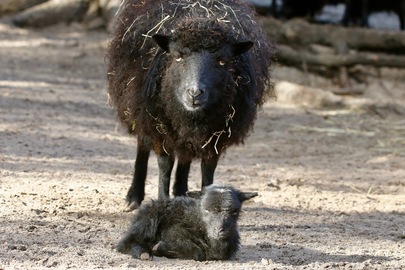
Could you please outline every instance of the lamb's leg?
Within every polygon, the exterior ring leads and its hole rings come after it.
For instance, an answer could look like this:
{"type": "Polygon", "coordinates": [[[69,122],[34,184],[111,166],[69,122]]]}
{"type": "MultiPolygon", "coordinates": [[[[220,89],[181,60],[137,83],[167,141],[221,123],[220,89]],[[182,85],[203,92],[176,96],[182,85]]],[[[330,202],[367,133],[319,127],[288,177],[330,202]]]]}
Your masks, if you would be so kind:
{"type": "Polygon", "coordinates": [[[130,235],[127,235],[117,244],[116,249],[118,252],[131,255],[134,259],[148,260],[152,258],[151,254],[147,247],[144,247],[136,242],[136,240],[133,234],[128,234],[130,235]]]}
{"type": "Polygon", "coordinates": [[[165,153],[161,153],[158,157],[159,177],[159,181],[158,198],[159,200],[163,200],[169,198],[169,196],[170,178],[174,163],[174,159],[170,156],[165,153]]]}
{"type": "Polygon", "coordinates": [[[128,203],[131,210],[138,208],[143,200],[145,192],[144,193],[146,174],[147,176],[147,168],[150,150],[150,144],[148,139],[141,136],[138,137],[138,142],[137,155],[135,163],[135,168],[132,183],[127,194],[126,199],[128,203]]]}
{"type": "Polygon", "coordinates": [[[190,169],[191,161],[186,161],[184,162],[179,159],[178,165],[177,166],[175,182],[173,186],[173,195],[176,196],[185,196],[187,191],[188,191],[188,177],[190,169]]]}
{"type": "Polygon", "coordinates": [[[215,157],[208,159],[202,159],[201,163],[202,181],[202,188],[204,187],[212,184],[214,180],[214,176],[215,170],[216,169],[219,157],[219,155],[215,157]]]}
{"type": "Polygon", "coordinates": [[[173,242],[174,243],[168,243],[163,241],[159,241],[152,249],[152,253],[154,256],[161,257],[163,256],[168,258],[191,259],[198,261],[202,261],[206,260],[206,256],[202,249],[190,241],[191,242],[180,241],[179,245],[173,242]]]}

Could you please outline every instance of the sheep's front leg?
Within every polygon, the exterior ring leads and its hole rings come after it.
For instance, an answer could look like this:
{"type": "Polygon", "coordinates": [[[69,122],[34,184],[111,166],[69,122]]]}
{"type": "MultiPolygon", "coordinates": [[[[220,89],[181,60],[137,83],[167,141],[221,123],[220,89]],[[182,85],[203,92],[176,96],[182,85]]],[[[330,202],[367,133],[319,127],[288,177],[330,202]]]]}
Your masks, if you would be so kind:
{"type": "Polygon", "coordinates": [[[190,169],[191,161],[183,161],[179,159],[176,172],[176,176],[175,181],[173,187],[173,195],[176,196],[185,196],[187,191],[188,191],[188,177],[190,169]]]}
{"type": "Polygon", "coordinates": [[[208,159],[202,159],[201,163],[202,181],[202,188],[204,187],[212,184],[214,180],[214,175],[217,165],[219,158],[219,156],[216,156],[216,157],[208,159]]]}
{"type": "Polygon", "coordinates": [[[159,178],[159,183],[158,198],[159,200],[163,200],[170,197],[169,196],[170,178],[171,174],[174,164],[174,159],[170,156],[164,153],[158,156],[159,178]]]}
{"type": "Polygon", "coordinates": [[[130,187],[128,191],[126,199],[129,205],[130,210],[138,208],[143,200],[145,192],[144,191],[145,185],[145,181],[147,174],[147,168],[150,150],[150,146],[149,139],[141,136],[138,136],[138,143],[137,154],[135,164],[135,168],[132,182],[130,187]]]}

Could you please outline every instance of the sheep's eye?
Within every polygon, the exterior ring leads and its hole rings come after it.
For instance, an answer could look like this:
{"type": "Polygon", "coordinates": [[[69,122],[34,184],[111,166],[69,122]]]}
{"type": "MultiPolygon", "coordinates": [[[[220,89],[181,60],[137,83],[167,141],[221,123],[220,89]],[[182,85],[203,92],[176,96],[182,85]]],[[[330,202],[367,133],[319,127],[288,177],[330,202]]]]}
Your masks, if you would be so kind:
{"type": "Polygon", "coordinates": [[[223,60],[219,60],[219,62],[218,62],[220,66],[223,66],[227,63],[223,60]]]}
{"type": "Polygon", "coordinates": [[[175,61],[177,62],[181,62],[183,59],[183,58],[179,56],[180,57],[175,57],[175,61]]]}

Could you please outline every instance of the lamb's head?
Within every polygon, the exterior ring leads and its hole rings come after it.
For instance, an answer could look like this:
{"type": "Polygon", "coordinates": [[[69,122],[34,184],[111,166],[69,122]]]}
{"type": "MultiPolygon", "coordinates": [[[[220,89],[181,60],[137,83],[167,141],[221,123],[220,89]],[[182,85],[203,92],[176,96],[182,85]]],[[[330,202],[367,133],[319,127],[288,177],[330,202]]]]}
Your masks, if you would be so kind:
{"type": "MultiPolygon", "coordinates": [[[[170,36],[158,34],[152,36],[156,42],[167,54],[167,65],[162,85],[162,91],[166,91],[173,92],[176,99],[186,111],[194,112],[208,109],[213,107],[217,108],[218,104],[224,105],[224,100],[227,102],[226,107],[232,102],[235,91],[234,87],[229,87],[235,80],[232,75],[234,67],[233,63],[236,57],[248,51],[254,43],[250,41],[245,41],[239,42],[234,40],[230,40],[221,30],[209,25],[203,27],[201,23],[196,25],[192,24],[182,28],[178,29],[170,36]]],[[[168,97],[173,96],[170,92],[168,97]]]]}
{"type": "Polygon", "coordinates": [[[205,188],[201,196],[201,203],[200,208],[202,216],[209,238],[214,239],[223,239],[231,237],[235,234],[237,234],[237,222],[241,210],[242,202],[258,195],[255,193],[247,193],[241,192],[227,185],[214,184],[205,188]]]}

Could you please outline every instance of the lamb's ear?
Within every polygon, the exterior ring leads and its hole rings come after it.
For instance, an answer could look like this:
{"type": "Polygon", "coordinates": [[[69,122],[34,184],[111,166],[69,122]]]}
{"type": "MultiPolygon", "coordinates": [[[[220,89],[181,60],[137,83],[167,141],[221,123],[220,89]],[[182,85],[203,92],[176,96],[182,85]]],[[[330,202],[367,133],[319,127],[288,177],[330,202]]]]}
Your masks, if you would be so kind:
{"type": "Polygon", "coordinates": [[[239,195],[241,202],[254,198],[254,197],[258,196],[258,193],[256,192],[240,192],[240,197],[239,195]]]}
{"type": "Polygon", "coordinates": [[[246,41],[244,42],[240,42],[232,45],[232,52],[234,56],[237,56],[246,52],[250,49],[251,49],[254,44],[254,42],[250,41],[246,41]]]}
{"type": "Polygon", "coordinates": [[[163,49],[164,51],[169,52],[169,45],[171,41],[171,37],[166,35],[160,34],[154,34],[152,37],[159,47],[163,49]]]}
{"type": "Polygon", "coordinates": [[[186,196],[192,198],[196,199],[200,199],[202,196],[202,191],[187,191],[186,194],[186,196]]]}

